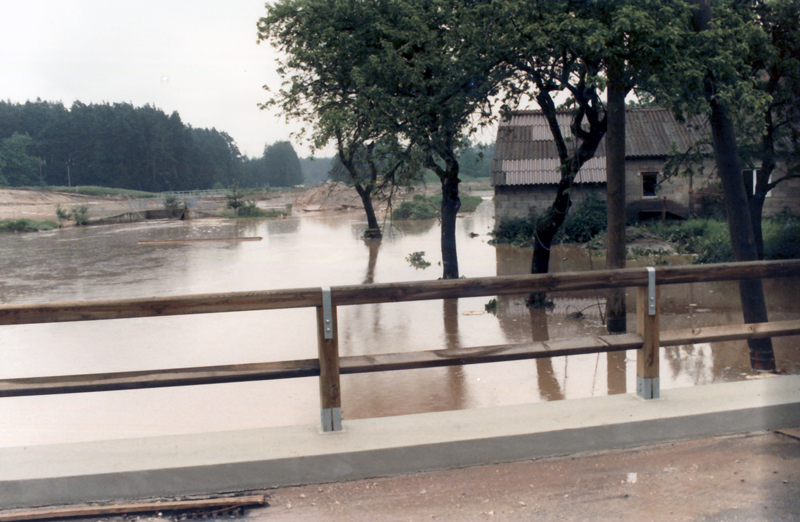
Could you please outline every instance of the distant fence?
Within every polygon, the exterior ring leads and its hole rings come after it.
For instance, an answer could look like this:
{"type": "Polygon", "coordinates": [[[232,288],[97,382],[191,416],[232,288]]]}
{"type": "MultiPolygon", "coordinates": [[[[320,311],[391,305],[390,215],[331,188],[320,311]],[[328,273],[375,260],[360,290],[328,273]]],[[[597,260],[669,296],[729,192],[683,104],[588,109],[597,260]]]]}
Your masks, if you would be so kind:
{"type": "Polygon", "coordinates": [[[319,357],[314,359],[190,368],[0,380],[0,397],[74,393],[252,381],[319,376],[322,427],[324,431],[336,431],[342,428],[341,413],[340,375],[484,363],[630,350],[637,350],[637,394],[645,399],[657,398],[659,394],[659,347],[800,334],[800,320],[707,327],[667,331],[659,331],[659,285],[747,279],[800,276],[800,260],[656,267],[481,278],[194,295],[160,298],[142,298],[21,305],[0,305],[0,325],[48,323],[311,307],[315,307],[319,357]],[[633,333],[456,349],[339,357],[337,306],[399,302],[623,287],[635,287],[637,292],[637,331],[633,333]]]}

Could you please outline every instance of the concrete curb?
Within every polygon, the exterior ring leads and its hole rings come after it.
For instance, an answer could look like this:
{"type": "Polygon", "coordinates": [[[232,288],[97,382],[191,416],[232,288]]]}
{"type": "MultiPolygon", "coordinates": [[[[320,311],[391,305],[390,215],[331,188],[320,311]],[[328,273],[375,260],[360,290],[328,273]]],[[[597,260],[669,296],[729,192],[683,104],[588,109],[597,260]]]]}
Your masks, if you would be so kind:
{"type": "Polygon", "coordinates": [[[643,401],[632,394],[492,408],[346,421],[343,433],[324,434],[311,425],[57,445],[7,448],[0,448],[0,507],[6,509],[82,502],[250,490],[292,485],[330,482],[506,462],[622,448],[678,440],[800,426],[800,376],[787,376],[662,391],[662,400],[643,401]]]}

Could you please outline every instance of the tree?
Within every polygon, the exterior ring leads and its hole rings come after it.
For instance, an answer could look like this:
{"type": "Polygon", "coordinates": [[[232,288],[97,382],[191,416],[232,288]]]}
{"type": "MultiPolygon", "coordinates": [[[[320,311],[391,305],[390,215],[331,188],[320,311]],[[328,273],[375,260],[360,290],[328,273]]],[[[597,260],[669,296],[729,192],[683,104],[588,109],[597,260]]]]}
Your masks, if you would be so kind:
{"type": "Polygon", "coordinates": [[[441,240],[443,279],[459,277],[455,230],[457,213],[460,207],[458,151],[469,136],[491,119],[491,98],[497,94],[509,71],[501,59],[502,48],[495,39],[501,26],[491,2],[456,0],[431,0],[420,2],[399,0],[383,4],[376,14],[375,24],[379,45],[361,71],[369,95],[375,102],[376,108],[390,116],[390,127],[398,129],[404,141],[417,150],[425,167],[434,172],[441,182],[442,193],[441,214],[441,240]]]}
{"type": "Polygon", "coordinates": [[[738,14],[761,28],[766,37],[749,46],[745,66],[739,70],[741,79],[749,82],[753,89],[768,96],[768,103],[762,106],[761,111],[748,111],[738,116],[737,136],[741,137],[740,155],[744,166],[751,168],[755,160],[760,161],[760,168],[756,170],[755,179],[746,181],[750,215],[759,259],[764,259],[762,225],[763,207],[767,193],[786,180],[800,177],[800,49],[800,2],[796,0],[752,1],[738,8],[738,14]],[[778,161],[783,161],[785,169],[778,175],[778,161]]]}
{"type": "Polygon", "coordinates": [[[267,176],[266,182],[271,186],[282,187],[291,187],[303,183],[303,176],[299,158],[290,142],[286,141],[278,141],[265,147],[262,160],[264,163],[267,176]]]}
{"type": "MultiPolygon", "coordinates": [[[[734,255],[736,261],[751,261],[759,259],[738,150],[734,124],[728,105],[743,93],[748,94],[748,90],[731,72],[731,66],[735,67],[736,56],[731,63],[729,53],[719,52],[730,50],[726,46],[739,43],[742,36],[758,35],[758,28],[735,16],[727,17],[737,26],[735,32],[729,27],[712,24],[712,12],[710,0],[693,0],[697,8],[693,17],[694,30],[698,33],[701,52],[706,53],[710,51],[721,57],[703,62],[701,83],[703,98],[707,103],[710,114],[709,123],[719,176],[722,184],[723,196],[734,255]]],[[[739,282],[743,314],[746,323],[764,322],[768,320],[763,288],[760,279],[747,279],[739,282]]],[[[749,339],[751,365],[754,369],[775,370],[775,362],[771,338],[749,339]]],[[[764,102],[756,99],[756,105],[764,102]]],[[[725,14],[733,14],[731,10],[725,14]]]]}
{"type": "Polygon", "coordinates": [[[413,170],[412,162],[397,140],[396,129],[386,113],[379,112],[369,94],[362,73],[368,59],[380,51],[380,40],[374,24],[375,13],[364,6],[351,2],[331,2],[315,0],[290,0],[268,6],[268,14],[259,21],[259,41],[267,40],[286,55],[278,70],[284,80],[284,86],[263,107],[278,106],[285,118],[299,120],[311,125],[311,130],[303,129],[296,134],[300,137],[308,137],[314,150],[319,150],[333,141],[337,150],[334,171],[346,173],[345,177],[361,197],[368,223],[367,236],[379,238],[381,233],[373,206],[373,197],[408,181],[407,174],[413,170]]]}
{"type": "MultiPolygon", "coordinates": [[[[288,57],[279,71],[292,78],[272,103],[280,105],[287,116],[313,125],[312,139],[316,147],[335,139],[342,165],[369,164],[364,155],[380,153],[388,157],[405,158],[403,162],[374,161],[372,166],[389,168],[375,178],[394,183],[398,178],[396,168],[413,173],[410,163],[418,161],[437,174],[442,184],[442,236],[443,278],[459,277],[455,236],[455,219],[460,203],[458,195],[458,148],[490,109],[489,97],[496,92],[500,80],[497,48],[491,40],[495,24],[490,2],[469,2],[462,0],[393,0],[377,3],[360,3],[347,0],[286,0],[268,8],[268,16],[259,22],[260,39],[271,39],[288,57]]],[[[354,180],[362,176],[353,168],[354,180]]]]}
{"type": "MultiPolygon", "coordinates": [[[[503,3],[504,14],[500,18],[509,21],[504,32],[508,52],[507,59],[521,74],[509,91],[514,101],[526,94],[535,100],[544,114],[553,137],[560,162],[560,178],[553,204],[537,219],[531,273],[548,273],[551,244],[570,209],[572,184],[582,165],[593,157],[608,128],[607,108],[601,97],[607,85],[609,69],[616,73],[613,79],[614,99],[618,100],[635,86],[649,83],[651,75],[667,70],[669,62],[677,57],[681,22],[688,14],[681,2],[669,0],[636,0],[614,1],[570,0],[520,3],[509,1],[503,3]],[[565,93],[570,97],[563,107],[571,111],[570,135],[566,135],[554,98],[565,93]]],[[[615,248],[624,252],[624,216],[615,193],[610,195],[614,230],[623,229],[616,237],[615,248]]],[[[545,294],[534,294],[529,301],[534,307],[546,304],[545,294]]],[[[620,178],[612,173],[612,182],[620,178]]],[[[616,185],[611,185],[612,193],[617,191],[616,185]]]]}
{"type": "Polygon", "coordinates": [[[33,140],[29,135],[15,132],[12,136],[3,140],[0,146],[0,185],[25,186],[37,185],[39,182],[40,162],[39,158],[29,156],[27,150],[33,140]]]}

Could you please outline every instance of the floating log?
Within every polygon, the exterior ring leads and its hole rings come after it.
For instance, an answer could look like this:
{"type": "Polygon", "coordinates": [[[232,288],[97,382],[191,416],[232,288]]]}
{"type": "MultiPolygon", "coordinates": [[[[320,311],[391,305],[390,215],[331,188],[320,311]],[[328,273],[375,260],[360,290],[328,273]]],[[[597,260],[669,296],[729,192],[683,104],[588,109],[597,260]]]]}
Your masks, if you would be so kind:
{"type": "Polygon", "coordinates": [[[176,244],[199,242],[234,242],[257,241],[261,241],[263,237],[243,237],[239,238],[200,238],[178,239],[152,240],[144,240],[138,241],[138,245],[153,245],[176,244]]]}

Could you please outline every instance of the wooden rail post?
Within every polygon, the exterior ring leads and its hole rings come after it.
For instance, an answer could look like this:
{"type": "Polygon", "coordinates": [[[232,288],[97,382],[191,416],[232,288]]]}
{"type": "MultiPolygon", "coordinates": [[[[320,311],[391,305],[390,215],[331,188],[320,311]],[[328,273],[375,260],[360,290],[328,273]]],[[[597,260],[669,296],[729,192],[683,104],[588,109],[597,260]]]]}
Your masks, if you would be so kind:
{"type": "Polygon", "coordinates": [[[320,371],[320,381],[321,424],[324,432],[338,431],[342,429],[339,358],[338,347],[338,337],[337,314],[336,308],[332,306],[330,287],[322,288],[323,300],[323,307],[316,307],[317,315],[318,337],[318,348],[320,371]]]}
{"type": "Polygon", "coordinates": [[[655,269],[648,266],[648,287],[637,287],[637,331],[642,337],[644,341],[641,349],[637,350],[637,395],[645,399],[655,399],[660,397],[659,368],[659,326],[658,303],[658,288],[655,283],[655,269]]]}

